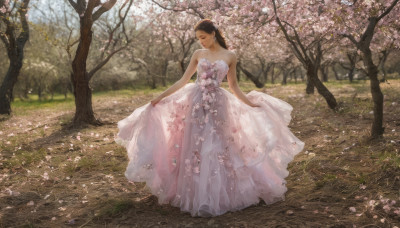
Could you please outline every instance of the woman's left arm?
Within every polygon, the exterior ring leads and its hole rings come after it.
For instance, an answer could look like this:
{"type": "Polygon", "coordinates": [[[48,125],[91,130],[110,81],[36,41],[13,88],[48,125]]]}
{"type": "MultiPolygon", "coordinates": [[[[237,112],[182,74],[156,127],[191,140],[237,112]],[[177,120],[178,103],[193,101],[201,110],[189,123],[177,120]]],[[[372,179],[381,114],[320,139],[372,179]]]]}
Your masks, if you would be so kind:
{"type": "Polygon", "coordinates": [[[228,82],[230,90],[232,91],[235,96],[248,105],[252,107],[258,107],[260,106],[252,103],[251,103],[244,93],[241,91],[238,85],[236,73],[237,58],[234,54],[232,62],[229,67],[229,69],[227,75],[228,82]]]}

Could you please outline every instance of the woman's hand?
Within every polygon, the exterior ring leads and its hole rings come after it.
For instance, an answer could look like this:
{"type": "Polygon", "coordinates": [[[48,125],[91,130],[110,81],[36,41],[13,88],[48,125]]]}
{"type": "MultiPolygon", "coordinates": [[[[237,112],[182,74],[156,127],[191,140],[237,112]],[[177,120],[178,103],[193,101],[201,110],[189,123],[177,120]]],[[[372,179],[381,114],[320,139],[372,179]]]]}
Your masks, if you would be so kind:
{"type": "Polygon", "coordinates": [[[156,98],[152,100],[151,99],[151,103],[153,107],[160,101],[161,101],[162,98],[158,97],[156,98]]]}

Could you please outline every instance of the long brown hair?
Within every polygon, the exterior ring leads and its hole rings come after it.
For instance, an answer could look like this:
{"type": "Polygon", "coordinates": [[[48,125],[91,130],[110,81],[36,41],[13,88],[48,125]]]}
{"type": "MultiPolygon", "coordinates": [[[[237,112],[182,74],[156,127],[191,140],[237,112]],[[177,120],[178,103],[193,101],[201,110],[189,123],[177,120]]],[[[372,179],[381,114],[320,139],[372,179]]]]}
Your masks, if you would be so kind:
{"type": "Polygon", "coordinates": [[[215,36],[217,41],[223,48],[228,49],[225,38],[219,28],[216,27],[213,22],[209,19],[202,19],[202,20],[198,22],[194,28],[195,32],[196,31],[200,30],[210,34],[214,31],[215,31],[215,36]]]}

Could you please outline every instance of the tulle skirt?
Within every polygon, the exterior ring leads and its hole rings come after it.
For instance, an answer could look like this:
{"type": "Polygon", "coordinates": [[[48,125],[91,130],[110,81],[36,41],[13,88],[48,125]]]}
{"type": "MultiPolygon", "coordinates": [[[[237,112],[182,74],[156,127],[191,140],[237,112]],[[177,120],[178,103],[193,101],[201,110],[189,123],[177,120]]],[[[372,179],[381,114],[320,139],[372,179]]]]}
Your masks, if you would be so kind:
{"type": "Polygon", "coordinates": [[[262,199],[268,204],[284,199],[284,195],[287,190],[285,179],[288,175],[287,164],[304,148],[304,143],[294,136],[287,126],[291,119],[292,106],[281,100],[260,92],[253,90],[246,95],[251,102],[261,106],[252,108],[221,87],[216,88],[214,102],[209,106],[205,105],[200,87],[194,83],[189,83],[154,106],[149,103],[138,108],[128,117],[118,122],[119,132],[115,140],[127,149],[129,161],[125,174],[128,179],[135,182],[145,182],[153,194],[157,196],[160,204],[169,203],[194,216],[213,216],[220,215],[228,211],[236,211],[257,203],[262,199]]]}

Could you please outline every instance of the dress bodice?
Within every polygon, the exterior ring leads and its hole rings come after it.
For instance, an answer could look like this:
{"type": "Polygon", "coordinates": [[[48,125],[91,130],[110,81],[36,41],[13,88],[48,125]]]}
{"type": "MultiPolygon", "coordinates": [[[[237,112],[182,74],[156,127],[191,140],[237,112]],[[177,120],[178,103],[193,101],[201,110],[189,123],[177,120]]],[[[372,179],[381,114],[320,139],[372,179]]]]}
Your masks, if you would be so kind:
{"type": "Polygon", "coordinates": [[[220,84],[224,78],[227,74],[229,67],[225,61],[220,59],[213,62],[211,62],[207,59],[206,58],[202,58],[198,61],[197,70],[197,78],[195,83],[203,87],[219,87],[220,84]]]}
{"type": "MultiPolygon", "coordinates": [[[[198,63],[197,68],[197,78],[195,84],[199,86],[202,94],[202,104],[205,110],[209,110],[213,105],[217,99],[217,91],[222,81],[227,74],[229,67],[227,63],[223,60],[218,60],[211,62],[205,58],[201,58],[198,63]]],[[[218,92],[221,94],[221,91],[218,92]]]]}

